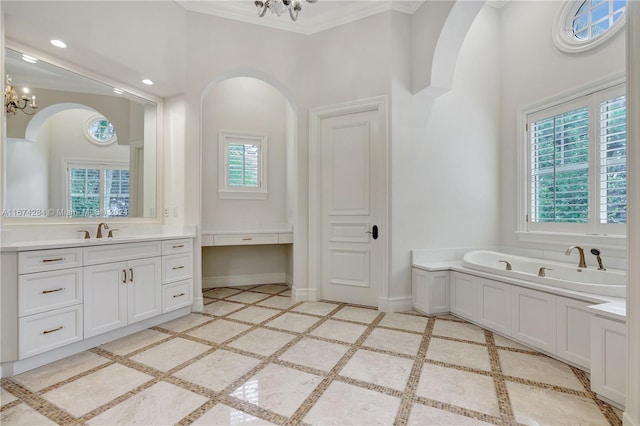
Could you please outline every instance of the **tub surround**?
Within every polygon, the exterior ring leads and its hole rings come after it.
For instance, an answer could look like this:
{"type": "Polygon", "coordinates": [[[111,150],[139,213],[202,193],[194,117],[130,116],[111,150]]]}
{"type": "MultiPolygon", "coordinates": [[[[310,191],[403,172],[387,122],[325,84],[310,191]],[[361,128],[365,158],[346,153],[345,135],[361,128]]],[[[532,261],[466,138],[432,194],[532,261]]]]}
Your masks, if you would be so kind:
{"type": "MultiPolygon", "coordinates": [[[[580,286],[560,287],[543,283],[545,279],[532,273],[535,265],[576,269],[575,264],[562,264],[542,259],[527,259],[502,253],[464,249],[451,249],[438,251],[414,250],[412,260],[412,282],[414,309],[429,315],[451,313],[510,338],[591,373],[591,387],[598,397],[620,408],[624,407],[625,395],[626,313],[626,299],[605,294],[595,294],[574,290],[580,286]],[[499,263],[499,269],[481,268],[471,269],[465,265],[473,266],[473,256],[489,257],[497,263],[499,258],[514,261],[513,270],[507,272],[505,264],[499,263]],[[515,271],[519,267],[532,270],[528,273],[515,271]]],[[[613,278],[618,278],[624,271],[616,271],[613,278]]]]}

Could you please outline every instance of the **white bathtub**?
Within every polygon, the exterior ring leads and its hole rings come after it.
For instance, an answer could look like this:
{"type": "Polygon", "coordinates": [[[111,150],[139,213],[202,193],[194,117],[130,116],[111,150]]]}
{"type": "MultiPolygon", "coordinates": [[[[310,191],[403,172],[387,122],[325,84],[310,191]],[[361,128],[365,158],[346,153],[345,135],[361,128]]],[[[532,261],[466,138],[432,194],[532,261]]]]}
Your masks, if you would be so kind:
{"type": "Polygon", "coordinates": [[[579,268],[572,264],[506,254],[490,251],[470,251],[464,255],[462,263],[464,267],[471,269],[551,286],[593,294],[620,297],[626,297],[626,275],[625,271],[613,270],[600,271],[595,268],[579,268]],[[545,271],[546,277],[538,277],[540,267],[551,268],[545,271]],[[500,260],[510,262],[512,270],[506,270],[506,264],[500,260]]]}

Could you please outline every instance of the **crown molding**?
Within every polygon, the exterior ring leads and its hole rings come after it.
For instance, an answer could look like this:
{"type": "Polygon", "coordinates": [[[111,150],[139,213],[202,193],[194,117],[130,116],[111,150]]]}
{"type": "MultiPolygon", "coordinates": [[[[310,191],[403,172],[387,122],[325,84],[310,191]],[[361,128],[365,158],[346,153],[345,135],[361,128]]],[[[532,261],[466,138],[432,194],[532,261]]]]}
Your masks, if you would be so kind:
{"type": "Polygon", "coordinates": [[[189,11],[217,16],[225,18],[301,34],[309,35],[333,28],[383,12],[392,10],[407,14],[413,14],[422,4],[425,0],[407,0],[403,1],[391,0],[355,1],[343,2],[332,0],[322,0],[314,5],[305,5],[305,9],[301,12],[298,21],[294,22],[285,15],[278,17],[268,13],[262,18],[258,17],[254,6],[248,2],[226,1],[176,0],[178,4],[189,11]],[[335,7],[318,12],[305,15],[304,12],[323,2],[332,3],[335,7]]]}

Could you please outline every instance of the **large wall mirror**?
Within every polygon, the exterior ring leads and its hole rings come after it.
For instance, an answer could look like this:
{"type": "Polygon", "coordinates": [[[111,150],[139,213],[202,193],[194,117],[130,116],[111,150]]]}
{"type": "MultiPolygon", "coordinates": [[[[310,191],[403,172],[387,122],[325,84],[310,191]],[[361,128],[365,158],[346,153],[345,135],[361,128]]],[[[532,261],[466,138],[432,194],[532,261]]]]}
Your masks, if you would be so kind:
{"type": "Polygon", "coordinates": [[[5,162],[3,169],[3,216],[33,219],[46,217],[64,220],[111,218],[155,218],[157,214],[157,187],[156,183],[158,103],[131,94],[124,91],[51,64],[17,50],[5,49],[5,113],[6,133],[4,138],[5,162]],[[12,87],[19,98],[27,95],[28,101],[19,101],[19,107],[27,103],[25,108],[6,111],[7,91],[12,87]]]}

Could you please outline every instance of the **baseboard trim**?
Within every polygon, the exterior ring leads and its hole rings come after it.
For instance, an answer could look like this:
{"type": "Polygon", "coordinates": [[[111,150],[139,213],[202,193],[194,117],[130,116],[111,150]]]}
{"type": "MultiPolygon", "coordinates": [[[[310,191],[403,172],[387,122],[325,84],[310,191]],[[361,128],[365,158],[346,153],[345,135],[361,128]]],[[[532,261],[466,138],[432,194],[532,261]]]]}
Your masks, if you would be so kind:
{"type": "Polygon", "coordinates": [[[202,312],[204,308],[204,300],[201,292],[201,297],[195,297],[193,298],[193,302],[191,308],[191,312],[202,312]]]}
{"type": "Polygon", "coordinates": [[[303,289],[292,287],[292,297],[295,302],[314,301],[318,301],[317,294],[317,290],[314,288],[301,288],[303,289]]]}
{"type": "Polygon", "coordinates": [[[378,309],[382,312],[402,312],[411,311],[413,304],[413,298],[410,296],[406,297],[391,298],[383,297],[379,297],[379,302],[378,309]]]}
{"type": "Polygon", "coordinates": [[[285,282],[289,288],[292,288],[293,286],[293,276],[289,274],[286,274],[286,280],[285,282]]]}
{"type": "Polygon", "coordinates": [[[272,273],[268,274],[244,275],[205,277],[202,280],[202,284],[204,289],[232,286],[240,286],[253,285],[266,284],[283,283],[287,281],[286,273],[272,273]]]}

